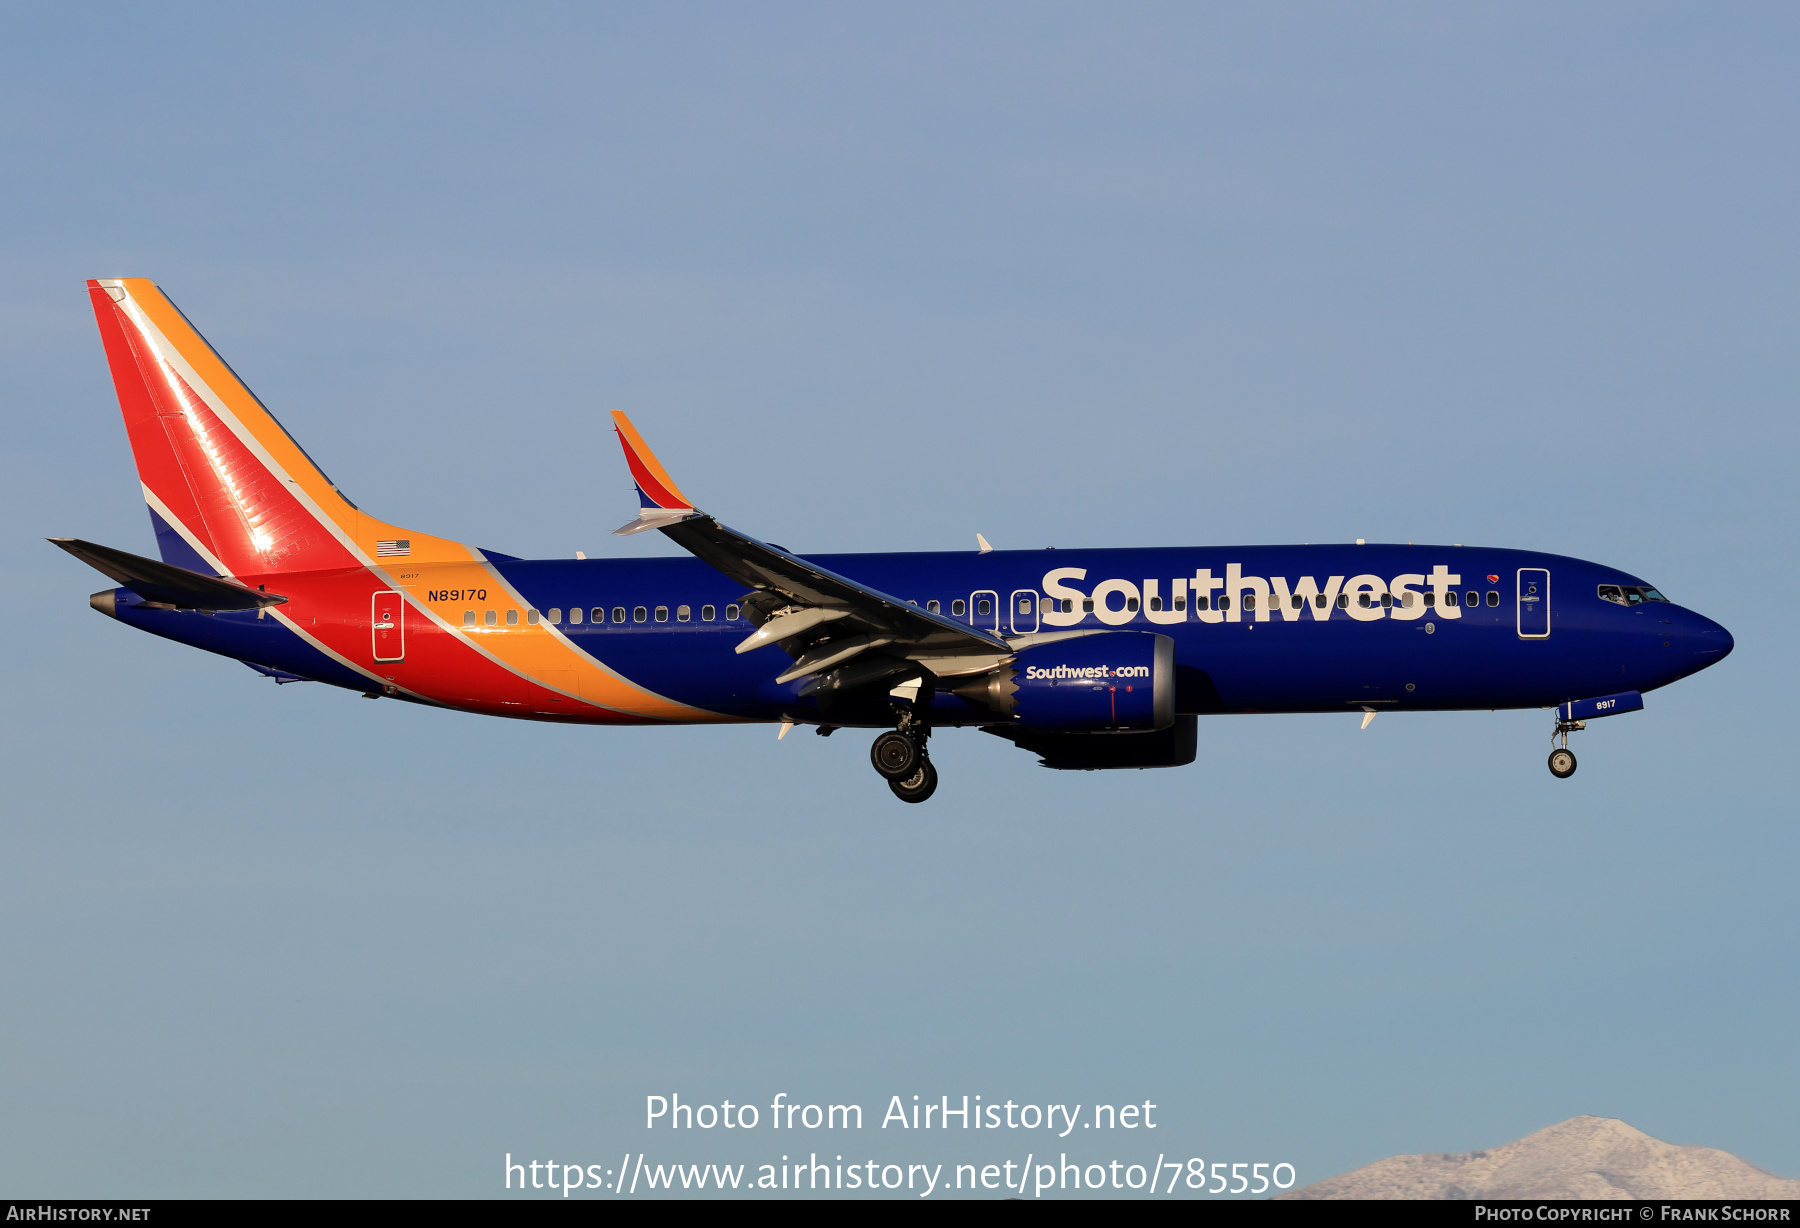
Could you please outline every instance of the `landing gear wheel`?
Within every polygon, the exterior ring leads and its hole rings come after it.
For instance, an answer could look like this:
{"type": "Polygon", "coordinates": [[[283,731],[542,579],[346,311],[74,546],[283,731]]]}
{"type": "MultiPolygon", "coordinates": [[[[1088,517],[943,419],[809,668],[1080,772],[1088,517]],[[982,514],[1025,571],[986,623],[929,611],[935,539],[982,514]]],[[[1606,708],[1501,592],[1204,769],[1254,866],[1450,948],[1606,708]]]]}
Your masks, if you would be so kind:
{"type": "Polygon", "coordinates": [[[929,759],[920,757],[914,774],[903,780],[889,780],[889,787],[896,797],[908,803],[923,802],[933,795],[938,783],[938,774],[929,759]]]}
{"type": "Polygon", "coordinates": [[[1549,771],[1559,779],[1567,779],[1575,773],[1577,766],[1576,758],[1571,751],[1565,748],[1559,748],[1552,751],[1548,760],[1549,771]]]}
{"type": "Polygon", "coordinates": [[[923,755],[919,744],[912,736],[896,731],[890,731],[879,735],[871,747],[871,760],[876,771],[891,782],[913,777],[918,771],[923,755]]]}

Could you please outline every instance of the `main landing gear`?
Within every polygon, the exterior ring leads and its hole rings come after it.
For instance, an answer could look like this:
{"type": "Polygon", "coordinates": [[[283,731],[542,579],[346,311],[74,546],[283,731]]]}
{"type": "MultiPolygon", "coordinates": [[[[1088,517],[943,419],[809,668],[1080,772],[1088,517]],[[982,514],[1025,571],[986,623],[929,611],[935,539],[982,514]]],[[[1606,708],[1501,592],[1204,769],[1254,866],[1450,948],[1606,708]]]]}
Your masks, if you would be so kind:
{"type": "Polygon", "coordinates": [[[1568,748],[1568,733],[1585,729],[1585,722],[1558,720],[1552,737],[1553,749],[1548,759],[1548,766],[1551,773],[1559,779],[1566,779],[1572,776],[1578,767],[1575,755],[1568,748]]]}
{"type": "Polygon", "coordinates": [[[923,802],[935,792],[939,777],[925,750],[930,727],[917,719],[911,709],[902,709],[897,729],[885,732],[876,738],[871,748],[871,759],[876,771],[887,780],[891,791],[903,801],[911,803],[923,802]]]}
{"type": "Polygon", "coordinates": [[[938,781],[938,774],[928,758],[920,757],[915,773],[904,780],[889,780],[889,787],[895,796],[906,802],[917,803],[927,800],[935,791],[938,781]]]}

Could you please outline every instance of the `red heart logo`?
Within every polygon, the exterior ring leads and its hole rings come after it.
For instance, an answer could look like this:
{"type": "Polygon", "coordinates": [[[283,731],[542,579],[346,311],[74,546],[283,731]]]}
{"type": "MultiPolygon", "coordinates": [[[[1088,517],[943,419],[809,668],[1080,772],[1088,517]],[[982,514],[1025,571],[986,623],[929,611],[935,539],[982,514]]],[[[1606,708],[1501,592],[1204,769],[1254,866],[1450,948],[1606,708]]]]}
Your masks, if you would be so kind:
{"type": "Polygon", "coordinates": [[[1490,582],[1497,583],[1499,580],[1499,576],[1491,574],[1487,577],[1490,582]]]}

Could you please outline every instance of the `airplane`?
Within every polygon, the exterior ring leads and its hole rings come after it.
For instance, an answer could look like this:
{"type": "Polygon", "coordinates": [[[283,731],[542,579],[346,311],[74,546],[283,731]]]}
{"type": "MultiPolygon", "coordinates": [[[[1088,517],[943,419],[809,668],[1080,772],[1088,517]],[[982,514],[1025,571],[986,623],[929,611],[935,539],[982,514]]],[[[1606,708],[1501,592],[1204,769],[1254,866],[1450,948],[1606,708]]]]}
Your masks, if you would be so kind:
{"type": "Polygon", "coordinates": [[[365,695],[500,717],[598,726],[762,722],[793,728],[878,730],[870,760],[898,799],[922,803],[938,786],[927,742],[940,728],[980,728],[1064,771],[1179,767],[1196,760],[1200,716],[1239,713],[1360,713],[1364,729],[1378,713],[1530,708],[1554,711],[1550,772],[1566,780],[1577,768],[1567,737],[1593,719],[1641,710],[1644,694],[1722,661],[1735,644],[1723,626],[1670,600],[1638,576],[1576,558],[1509,549],[1407,543],[996,551],[978,533],[976,551],[803,556],[732,529],[688,499],[622,411],[611,414],[640,503],[621,535],[657,530],[692,558],[529,560],[398,527],[365,512],[341,492],[155,284],[127,277],[87,283],[157,544],[157,560],[70,537],[50,540],[115,581],[89,604],[119,623],[240,661],[278,684],[312,680],[365,695]]]}

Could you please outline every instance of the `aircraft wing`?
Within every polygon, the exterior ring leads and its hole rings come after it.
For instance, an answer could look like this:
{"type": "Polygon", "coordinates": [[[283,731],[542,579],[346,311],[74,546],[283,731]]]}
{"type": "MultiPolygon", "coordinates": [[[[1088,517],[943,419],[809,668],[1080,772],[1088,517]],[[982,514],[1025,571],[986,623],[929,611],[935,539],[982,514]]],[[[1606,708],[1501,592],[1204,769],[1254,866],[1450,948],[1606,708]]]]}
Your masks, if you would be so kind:
{"type": "Polygon", "coordinates": [[[741,533],[696,510],[674,484],[624,413],[612,412],[641,499],[640,517],[614,532],[625,535],[654,528],[726,576],[753,590],[744,601],[758,630],[736,648],[739,653],[778,642],[797,662],[780,680],[832,673],[842,686],[865,674],[869,682],[883,676],[883,661],[900,670],[910,663],[943,677],[986,672],[1012,656],[1013,649],[1000,636],[928,610],[807,561],[783,549],[741,533]]]}

